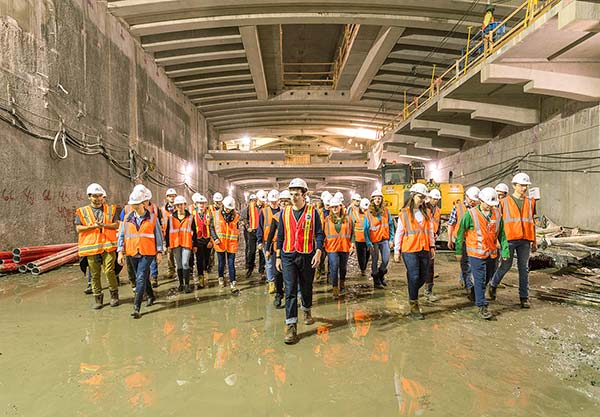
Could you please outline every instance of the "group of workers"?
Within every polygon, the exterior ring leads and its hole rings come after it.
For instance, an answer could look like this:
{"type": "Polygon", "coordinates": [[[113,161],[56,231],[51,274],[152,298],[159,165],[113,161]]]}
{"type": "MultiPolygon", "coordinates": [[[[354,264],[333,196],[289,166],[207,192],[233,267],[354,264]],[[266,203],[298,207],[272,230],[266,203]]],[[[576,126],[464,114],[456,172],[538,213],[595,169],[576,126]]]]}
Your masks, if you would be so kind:
{"type": "MultiPolygon", "coordinates": [[[[289,345],[297,342],[298,309],[303,310],[304,325],[315,323],[311,313],[315,273],[325,274],[325,262],[332,295],[338,298],[345,289],[349,257],[355,252],[361,276],[366,276],[369,258],[371,262],[371,278],[375,289],[384,289],[392,249],[395,262],[403,261],[407,271],[410,317],[424,319],[419,303],[419,290],[425,285],[424,297],[429,303],[439,300],[433,293],[435,248],[440,231],[440,191],[419,183],[412,185],[404,205],[395,220],[386,207],[381,189],[373,191],[368,199],[353,193],[351,203],[345,207],[343,194],[323,191],[317,201],[311,201],[306,181],[295,177],[286,190],[259,191],[249,196],[247,206],[238,212],[234,198],[214,192],[210,206],[207,198],[195,192],[191,205],[172,188],[166,192],[166,205],[160,208],[153,204],[151,191],[141,184],[135,186],[119,216],[115,205],[106,204],[106,191],[98,184],[91,184],[87,190],[90,205],[77,209],[75,222],[79,238],[79,255],[87,259],[91,275],[91,287],[97,310],[104,306],[100,275],[103,268],[109,284],[111,307],[119,304],[118,284],[114,272],[116,263],[127,266],[127,272],[135,294],[132,316],[139,319],[143,298],[150,307],[157,299],[152,287],[158,286],[158,267],[164,253],[168,260],[168,277],[177,276],[179,293],[207,287],[212,252],[216,253],[218,283],[222,287],[226,286],[225,269],[228,269],[228,285],[233,293],[237,293],[235,261],[241,230],[246,240],[246,277],[250,279],[255,267],[257,249],[259,253],[259,271],[264,277],[276,308],[285,308],[286,331],[284,341],[289,345]],[[197,272],[192,278],[194,264],[197,272]]],[[[511,266],[516,251],[519,273],[519,291],[521,307],[528,308],[528,260],[530,251],[535,251],[535,201],[526,196],[530,180],[526,174],[520,172],[512,180],[514,192],[511,196],[505,183],[495,188],[468,188],[464,201],[456,201],[448,222],[449,248],[454,249],[461,266],[461,279],[469,297],[479,308],[479,315],[484,319],[492,319],[485,293],[494,301],[498,285],[511,266]],[[497,267],[498,255],[503,259],[497,267]]]]}

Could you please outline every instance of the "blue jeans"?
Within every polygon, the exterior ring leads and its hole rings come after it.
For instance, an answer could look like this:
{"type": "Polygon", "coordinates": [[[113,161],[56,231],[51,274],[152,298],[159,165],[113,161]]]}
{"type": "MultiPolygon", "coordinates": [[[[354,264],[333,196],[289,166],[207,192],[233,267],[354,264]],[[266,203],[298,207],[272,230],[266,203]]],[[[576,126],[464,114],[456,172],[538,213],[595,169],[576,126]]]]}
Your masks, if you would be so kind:
{"type": "Polygon", "coordinates": [[[462,256],[460,265],[461,271],[459,277],[460,281],[464,284],[465,288],[468,290],[473,287],[472,273],[471,268],[469,264],[469,258],[466,253],[466,244],[463,244],[462,256]]]}
{"type": "Polygon", "coordinates": [[[402,257],[407,271],[407,275],[409,296],[409,300],[414,301],[418,300],[419,290],[424,284],[429,274],[429,264],[431,260],[431,256],[429,251],[421,251],[417,252],[402,252],[402,257]]]}
{"type": "Polygon", "coordinates": [[[286,324],[292,324],[297,323],[298,311],[298,302],[297,297],[299,288],[302,301],[302,309],[306,311],[311,309],[312,303],[312,294],[314,275],[315,271],[310,264],[314,254],[287,253],[282,251],[281,256],[283,276],[283,280],[285,285],[285,294],[286,324]]]}
{"type": "MultiPolygon", "coordinates": [[[[134,303],[136,310],[139,311],[144,293],[151,291],[151,287],[149,279],[150,275],[150,267],[152,262],[157,260],[155,256],[143,256],[139,257],[128,257],[131,265],[135,271],[136,281],[136,295],[134,303]]],[[[153,294],[148,293],[149,296],[153,297],[153,294]]]]}
{"type": "Polygon", "coordinates": [[[190,269],[189,262],[190,256],[193,250],[186,248],[178,247],[172,249],[173,254],[177,270],[178,269],[188,270],[190,269]]]}
{"type": "Polygon", "coordinates": [[[276,262],[276,258],[274,253],[272,253],[270,257],[267,259],[265,252],[266,252],[266,245],[265,243],[262,251],[265,258],[265,267],[266,277],[268,282],[272,282],[275,280],[276,268],[275,264],[276,262]]]}
{"type": "Polygon", "coordinates": [[[221,252],[217,252],[218,260],[218,277],[224,277],[225,264],[227,260],[229,281],[233,282],[237,281],[236,280],[235,259],[236,253],[221,252]]]}
{"type": "Polygon", "coordinates": [[[531,242],[526,240],[516,240],[508,242],[510,256],[508,260],[501,262],[500,266],[493,276],[490,285],[494,287],[497,287],[511,267],[513,262],[515,251],[517,256],[517,263],[519,278],[519,295],[521,299],[528,298],[528,263],[530,254],[531,242]]]}
{"type": "Polygon", "coordinates": [[[156,257],[154,257],[154,258],[150,265],[150,277],[153,278],[157,278],[158,276],[158,265],[156,259],[156,257]]]}
{"type": "Polygon", "coordinates": [[[494,274],[496,267],[496,259],[490,257],[485,259],[469,256],[469,262],[474,279],[474,283],[475,303],[477,307],[487,306],[488,302],[485,297],[485,289],[488,283],[494,274]]]}
{"type": "Polygon", "coordinates": [[[343,282],[346,280],[347,266],[349,254],[348,252],[328,252],[327,257],[328,255],[330,273],[329,273],[331,281],[333,287],[338,287],[338,277],[341,282],[343,282]]]}
{"type": "Polygon", "coordinates": [[[374,281],[383,281],[384,276],[387,272],[387,267],[389,262],[390,254],[389,240],[384,240],[384,241],[373,243],[373,247],[371,268],[372,274],[374,281]],[[381,254],[381,263],[378,267],[379,258],[381,254]]]}

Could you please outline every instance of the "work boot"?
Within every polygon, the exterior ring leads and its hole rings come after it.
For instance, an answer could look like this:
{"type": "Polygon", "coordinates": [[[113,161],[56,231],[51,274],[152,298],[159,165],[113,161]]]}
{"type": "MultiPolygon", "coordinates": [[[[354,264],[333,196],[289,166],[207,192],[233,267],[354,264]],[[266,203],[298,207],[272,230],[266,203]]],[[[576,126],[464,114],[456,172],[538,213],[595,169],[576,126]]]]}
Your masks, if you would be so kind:
{"type": "Polygon", "coordinates": [[[179,283],[178,290],[178,292],[183,292],[184,288],[183,273],[183,269],[177,269],[177,275],[179,283]]]}
{"type": "Polygon", "coordinates": [[[153,306],[156,300],[156,296],[154,295],[150,296],[148,296],[146,304],[147,307],[153,306]]]}
{"type": "Polygon", "coordinates": [[[491,300],[496,300],[496,295],[497,287],[495,287],[490,284],[488,290],[488,298],[491,300]]]}
{"type": "Polygon", "coordinates": [[[281,294],[276,294],[273,302],[274,306],[278,309],[283,308],[282,301],[283,298],[281,294]]]}
{"type": "Polygon", "coordinates": [[[158,286],[158,277],[155,277],[151,278],[152,282],[152,286],[153,288],[157,288],[158,286]]]}
{"type": "Polygon", "coordinates": [[[222,277],[218,277],[218,282],[220,287],[224,288],[225,287],[224,278],[222,277]]]}
{"type": "Polygon", "coordinates": [[[491,312],[489,311],[487,306],[481,306],[479,309],[479,316],[483,319],[488,320],[492,319],[493,316],[491,312]]]}
{"type": "Polygon", "coordinates": [[[95,302],[94,309],[98,310],[102,308],[103,306],[103,293],[101,293],[95,295],[95,302]]]}
{"type": "Polygon", "coordinates": [[[286,333],[284,339],[284,343],[289,345],[297,343],[299,340],[297,334],[297,325],[296,323],[292,323],[287,325],[286,333]]]}
{"type": "Polygon", "coordinates": [[[528,298],[521,298],[520,301],[520,307],[523,309],[529,309],[531,307],[528,298]]]}
{"type": "Polygon", "coordinates": [[[468,293],[467,295],[468,299],[472,302],[475,302],[475,294],[474,287],[471,287],[468,291],[467,289],[468,293]]]}
{"type": "Polygon", "coordinates": [[[410,317],[416,320],[423,320],[424,316],[420,310],[418,300],[409,300],[410,308],[410,317]]]}
{"type": "Polygon", "coordinates": [[[240,291],[239,290],[236,286],[236,281],[231,281],[230,284],[230,289],[232,293],[236,293],[240,291]]]}
{"type": "Polygon", "coordinates": [[[204,288],[208,285],[208,280],[207,273],[208,272],[204,271],[200,278],[200,282],[199,286],[201,289],[204,288]]]}
{"type": "Polygon", "coordinates": [[[190,270],[188,269],[184,269],[183,272],[184,285],[184,289],[185,293],[191,293],[190,282],[190,270]]]}
{"type": "Polygon", "coordinates": [[[119,300],[118,289],[116,290],[110,290],[110,294],[111,298],[110,301],[110,305],[111,307],[115,307],[119,305],[119,300]]]}
{"type": "Polygon", "coordinates": [[[340,293],[339,288],[337,286],[333,286],[335,287],[332,287],[332,294],[334,298],[338,298],[340,293]]]}
{"type": "Polygon", "coordinates": [[[141,303],[143,298],[143,294],[139,293],[136,293],[134,299],[134,306],[131,315],[134,319],[139,319],[141,316],[140,310],[141,308],[141,303]]]}
{"type": "Polygon", "coordinates": [[[360,272],[360,276],[363,277],[367,276],[366,275],[366,270],[361,270],[360,272]]]}
{"type": "Polygon", "coordinates": [[[435,302],[439,300],[439,298],[435,295],[434,295],[432,291],[433,287],[433,284],[427,284],[427,288],[425,290],[425,299],[430,302],[435,302]]]}
{"type": "Polygon", "coordinates": [[[245,276],[246,280],[249,280],[251,278],[253,271],[252,269],[248,269],[245,276]]]}
{"type": "Polygon", "coordinates": [[[84,294],[89,295],[93,293],[92,286],[91,288],[91,283],[88,283],[88,284],[85,290],[84,289],[84,294]]]}
{"type": "Polygon", "coordinates": [[[270,282],[268,282],[268,293],[270,294],[274,294],[276,290],[275,285],[276,284],[272,281],[270,282]]]}
{"type": "Polygon", "coordinates": [[[307,325],[311,325],[315,323],[315,322],[311,314],[311,310],[310,309],[308,310],[304,310],[304,324],[307,325]]]}
{"type": "Polygon", "coordinates": [[[340,292],[342,292],[345,288],[345,280],[340,280],[339,285],[340,292]]]}

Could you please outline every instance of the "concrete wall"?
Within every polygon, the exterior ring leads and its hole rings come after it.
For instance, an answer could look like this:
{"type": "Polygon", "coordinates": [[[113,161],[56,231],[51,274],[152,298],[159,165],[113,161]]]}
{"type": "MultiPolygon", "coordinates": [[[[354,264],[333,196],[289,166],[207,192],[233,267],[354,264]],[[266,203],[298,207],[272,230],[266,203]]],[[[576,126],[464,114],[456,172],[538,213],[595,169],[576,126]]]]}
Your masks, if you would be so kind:
{"type": "MultiPolygon", "coordinates": [[[[135,182],[142,182],[153,191],[155,202],[162,203],[166,186],[172,186],[189,198],[191,193],[184,185],[184,181],[194,189],[205,191],[210,183],[203,159],[207,147],[207,124],[196,109],[174,86],[118,21],[107,13],[105,3],[85,0],[0,0],[0,107],[10,108],[9,100],[14,100],[14,108],[25,122],[24,127],[52,139],[60,128],[59,118],[70,133],[93,150],[101,142],[116,160],[128,168],[131,148],[139,154],[136,166],[119,173],[102,155],[81,155],[72,147],[68,147],[68,157],[60,160],[52,150],[52,141],[33,137],[0,120],[0,139],[4,147],[0,157],[0,174],[2,178],[0,189],[0,250],[18,246],[56,243],[76,240],[73,224],[74,208],[87,204],[86,187],[91,182],[101,183],[109,194],[109,202],[123,204],[135,182]],[[142,173],[143,160],[148,161],[149,173],[165,184],[151,184],[147,178],[132,180],[142,173]]],[[[0,109],[0,116],[10,119],[10,115],[0,109]]],[[[58,141],[59,155],[64,152],[58,141]]]]}
{"type": "Polygon", "coordinates": [[[600,206],[600,115],[600,103],[583,103],[551,97],[542,99],[540,106],[542,123],[533,127],[521,130],[510,128],[504,129],[495,140],[483,145],[428,164],[428,177],[441,181],[447,181],[449,171],[453,171],[455,180],[465,185],[494,186],[501,181],[509,184],[513,173],[520,170],[529,173],[534,185],[541,188],[541,199],[538,212],[565,226],[577,226],[592,230],[600,230],[597,211],[600,206]],[[483,180],[512,165],[516,160],[518,164],[511,171],[496,179],[483,180]],[[587,151],[574,154],[556,155],[552,158],[543,157],[539,155],[556,154],[575,151],[587,151]],[[590,158],[570,161],[564,158],[590,158]],[[576,169],[590,172],[569,172],[576,169]]]}

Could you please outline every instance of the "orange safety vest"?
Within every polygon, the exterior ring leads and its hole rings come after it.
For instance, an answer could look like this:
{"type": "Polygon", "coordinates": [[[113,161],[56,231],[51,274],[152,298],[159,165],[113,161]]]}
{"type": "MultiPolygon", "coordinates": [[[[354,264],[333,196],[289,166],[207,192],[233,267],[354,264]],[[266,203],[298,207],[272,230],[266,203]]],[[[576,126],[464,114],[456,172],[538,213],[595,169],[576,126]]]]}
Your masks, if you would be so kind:
{"type": "Polygon", "coordinates": [[[522,210],[520,212],[517,204],[511,196],[508,196],[502,200],[501,199],[502,214],[506,236],[508,241],[517,240],[526,240],[534,242],[536,238],[534,218],[535,200],[525,196],[523,200],[522,210]]]}
{"type": "Polygon", "coordinates": [[[128,216],[124,218],[124,238],[125,256],[135,256],[138,254],[145,256],[154,256],[157,254],[155,234],[154,233],[156,225],[157,217],[155,213],[150,212],[150,216],[149,219],[143,219],[138,230],[136,223],[127,221],[128,216]]]}
{"type": "Polygon", "coordinates": [[[381,220],[371,215],[370,211],[366,211],[366,215],[368,219],[370,227],[369,232],[369,237],[372,243],[377,243],[385,240],[389,240],[390,236],[389,223],[389,211],[386,207],[384,209],[381,220]]]}
{"type": "MultiPolygon", "coordinates": [[[[262,238],[263,242],[266,242],[271,228],[272,220],[277,217],[273,214],[271,206],[267,206],[262,209],[263,219],[263,234],[262,238]]],[[[274,239],[273,237],[273,242],[277,241],[277,236],[275,235],[274,239]]]]}
{"type": "Polygon", "coordinates": [[[467,208],[464,202],[460,200],[454,201],[454,206],[456,210],[456,223],[448,227],[448,231],[449,241],[454,241],[456,237],[454,231],[460,227],[460,223],[463,217],[466,212],[467,208]]]}
{"type": "Polygon", "coordinates": [[[255,230],[258,228],[259,222],[259,214],[260,212],[255,203],[250,203],[248,208],[249,224],[249,228],[255,230]]]}
{"type": "Polygon", "coordinates": [[[366,241],[364,233],[364,223],[365,213],[361,213],[359,209],[351,211],[351,219],[353,223],[353,227],[354,235],[355,242],[364,242],[366,241]]]}
{"type": "Polygon", "coordinates": [[[161,229],[164,236],[166,232],[166,227],[170,217],[172,214],[172,212],[167,209],[165,208],[167,207],[161,207],[163,221],[161,225],[161,229]]]}
{"type": "Polygon", "coordinates": [[[438,234],[439,232],[441,220],[441,211],[440,209],[437,205],[433,207],[428,207],[428,210],[432,219],[433,223],[434,230],[434,234],[438,234]]]}
{"type": "Polygon", "coordinates": [[[411,252],[429,251],[433,244],[430,240],[431,219],[424,219],[423,224],[419,224],[412,213],[410,213],[410,207],[404,207],[400,213],[399,218],[403,225],[404,235],[401,244],[401,251],[406,253],[411,252]]]}
{"type": "Polygon", "coordinates": [[[283,251],[289,253],[296,252],[305,254],[309,254],[313,252],[314,244],[314,227],[315,223],[314,219],[315,211],[313,206],[305,205],[304,211],[298,221],[295,219],[292,206],[286,207],[281,217],[285,229],[284,234],[283,251]]]}
{"type": "Polygon", "coordinates": [[[347,218],[342,224],[339,232],[336,231],[335,225],[332,220],[330,214],[325,221],[324,225],[325,241],[324,248],[327,253],[346,252],[350,252],[351,242],[351,219],[347,218]]]}
{"type": "Polygon", "coordinates": [[[174,248],[181,247],[191,249],[192,247],[192,238],[193,234],[192,229],[193,217],[190,215],[186,216],[182,221],[173,213],[169,218],[169,247],[174,248]]]}
{"type": "Polygon", "coordinates": [[[209,228],[209,217],[207,213],[203,213],[203,215],[196,210],[193,211],[194,214],[195,226],[197,237],[198,239],[203,238],[205,239],[210,237],[209,228]]]}
{"type": "Polygon", "coordinates": [[[489,221],[477,208],[469,208],[469,212],[473,221],[474,226],[473,230],[469,229],[465,231],[465,236],[466,252],[468,256],[476,257],[481,259],[494,258],[498,257],[498,252],[496,243],[498,239],[500,231],[500,223],[501,215],[499,209],[492,207],[491,214],[489,221]]]}
{"type": "MultiPolygon", "coordinates": [[[[90,256],[107,252],[113,252],[117,250],[117,235],[118,231],[116,229],[98,228],[89,230],[78,233],[78,250],[79,256],[90,256]]],[[[83,226],[89,226],[95,223],[97,220],[94,215],[91,206],[79,207],[76,212],[83,226]]],[[[116,205],[103,204],[103,209],[104,223],[112,223],[116,214],[116,205]]]]}
{"type": "Polygon", "coordinates": [[[214,243],[214,248],[216,252],[221,252],[236,253],[238,249],[239,232],[238,223],[240,219],[240,215],[236,213],[232,222],[228,223],[225,221],[224,217],[220,211],[216,211],[213,219],[214,221],[214,228],[219,240],[219,244],[214,243]]]}

